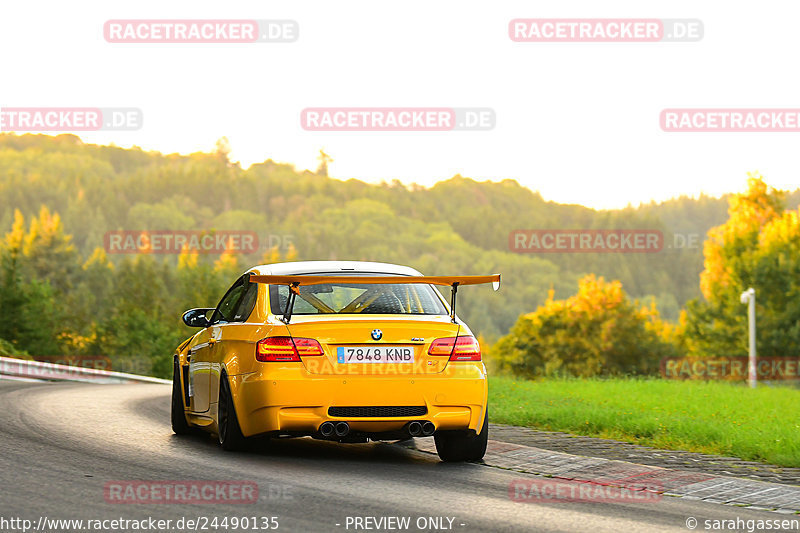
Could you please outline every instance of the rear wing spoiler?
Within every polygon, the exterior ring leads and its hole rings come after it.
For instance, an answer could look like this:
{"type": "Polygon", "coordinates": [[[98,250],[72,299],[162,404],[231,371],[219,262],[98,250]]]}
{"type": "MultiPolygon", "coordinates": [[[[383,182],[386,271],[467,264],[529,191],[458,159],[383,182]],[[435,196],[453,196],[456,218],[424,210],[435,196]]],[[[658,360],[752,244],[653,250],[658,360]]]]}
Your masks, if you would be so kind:
{"type": "Polygon", "coordinates": [[[314,275],[256,275],[250,274],[250,281],[256,283],[299,286],[334,283],[375,284],[430,284],[446,286],[459,285],[468,285],[493,283],[496,291],[499,287],[500,279],[500,274],[482,276],[406,276],[400,275],[378,276],[336,276],[326,275],[322,276],[314,275]]]}
{"type": "Polygon", "coordinates": [[[451,319],[455,323],[456,296],[458,285],[471,285],[492,283],[495,291],[499,289],[500,283],[500,274],[481,276],[414,276],[392,275],[383,276],[329,275],[259,275],[251,274],[249,278],[250,282],[277,285],[287,285],[291,288],[283,319],[286,324],[290,321],[295,296],[299,292],[297,288],[301,286],[336,283],[369,284],[428,284],[452,287],[451,300],[451,319]]]}

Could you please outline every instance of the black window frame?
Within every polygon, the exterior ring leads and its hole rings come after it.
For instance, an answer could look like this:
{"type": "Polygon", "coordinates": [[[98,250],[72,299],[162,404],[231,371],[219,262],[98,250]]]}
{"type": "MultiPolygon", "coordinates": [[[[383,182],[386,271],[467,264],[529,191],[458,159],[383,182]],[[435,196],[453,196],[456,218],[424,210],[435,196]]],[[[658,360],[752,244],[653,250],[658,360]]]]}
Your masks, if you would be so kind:
{"type": "Polygon", "coordinates": [[[237,305],[232,322],[239,323],[247,321],[255,308],[258,300],[258,284],[249,282],[249,276],[246,276],[248,280],[244,284],[246,287],[237,305]],[[251,292],[251,290],[254,294],[252,301],[248,306],[248,308],[241,307],[246,303],[246,299],[251,292]],[[235,318],[240,317],[238,320],[235,318]]]}
{"type": "MultiPolygon", "coordinates": [[[[249,283],[249,275],[239,277],[226,292],[217,305],[210,319],[210,325],[214,325],[222,323],[226,324],[229,323],[233,323],[236,321],[230,320],[223,320],[221,313],[220,308],[223,303],[233,291],[246,283],[249,283]]],[[[238,308],[242,298],[246,292],[246,288],[238,297],[238,298],[232,306],[234,310],[234,314],[232,318],[236,316],[235,312],[238,308]]]]}
{"type": "MultiPolygon", "coordinates": [[[[274,308],[287,302],[281,302],[279,294],[282,289],[288,289],[287,285],[278,285],[272,284],[267,286],[267,292],[266,297],[269,301],[270,311],[273,315],[283,315],[286,307],[279,309],[274,308]]],[[[440,292],[431,284],[420,283],[419,285],[425,285],[431,289],[431,296],[433,300],[441,305],[442,313],[402,313],[403,315],[414,316],[446,316],[448,313],[446,304],[440,292]]],[[[350,275],[355,276],[379,276],[406,275],[404,274],[393,274],[377,272],[364,272],[349,271],[345,272],[319,272],[296,274],[299,275],[327,275],[346,276],[350,275]]],[[[358,313],[305,313],[293,309],[291,314],[301,316],[331,316],[335,315],[346,316],[361,315],[358,313]]],[[[361,316],[381,316],[389,314],[400,314],[398,313],[368,313],[361,316]]]]}

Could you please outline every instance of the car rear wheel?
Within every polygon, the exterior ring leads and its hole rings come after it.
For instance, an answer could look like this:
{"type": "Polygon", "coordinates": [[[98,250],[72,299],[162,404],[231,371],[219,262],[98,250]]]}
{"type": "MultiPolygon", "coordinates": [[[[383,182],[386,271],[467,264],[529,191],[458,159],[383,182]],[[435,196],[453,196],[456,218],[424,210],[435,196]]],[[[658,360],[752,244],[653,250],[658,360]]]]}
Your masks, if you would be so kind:
{"type": "Polygon", "coordinates": [[[172,398],[171,399],[171,425],[174,433],[178,435],[186,435],[192,433],[193,429],[187,422],[185,414],[183,396],[180,378],[180,370],[177,362],[175,362],[173,369],[172,398]]]}
{"type": "Polygon", "coordinates": [[[479,461],[484,457],[486,451],[488,440],[488,406],[485,414],[482,428],[480,434],[476,435],[467,430],[441,431],[436,432],[434,436],[437,453],[441,460],[446,462],[479,461]]]}
{"type": "Polygon", "coordinates": [[[223,374],[221,377],[218,407],[218,434],[219,442],[223,449],[227,451],[231,451],[240,450],[244,447],[246,440],[241,431],[233,403],[227,376],[223,374]]]}

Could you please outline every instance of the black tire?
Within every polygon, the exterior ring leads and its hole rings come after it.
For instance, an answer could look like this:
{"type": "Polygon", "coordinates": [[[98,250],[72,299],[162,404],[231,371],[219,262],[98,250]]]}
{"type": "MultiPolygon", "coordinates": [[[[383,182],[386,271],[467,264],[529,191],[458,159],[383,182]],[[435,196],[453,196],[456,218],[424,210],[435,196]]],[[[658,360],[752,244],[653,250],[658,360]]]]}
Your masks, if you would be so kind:
{"type": "Polygon", "coordinates": [[[180,370],[176,361],[173,366],[173,376],[171,406],[171,424],[173,432],[178,435],[186,435],[192,433],[193,429],[188,423],[186,419],[184,407],[184,397],[181,384],[180,375],[180,370]]]}
{"type": "Polygon", "coordinates": [[[246,440],[241,431],[233,403],[227,376],[223,374],[220,381],[218,408],[218,436],[219,442],[222,448],[227,451],[234,451],[243,449],[245,445],[246,440]]]}
{"type": "Polygon", "coordinates": [[[480,434],[476,435],[467,430],[443,431],[436,432],[434,436],[437,453],[441,460],[447,462],[480,461],[484,456],[487,448],[488,438],[488,407],[487,407],[482,428],[480,434]]]}

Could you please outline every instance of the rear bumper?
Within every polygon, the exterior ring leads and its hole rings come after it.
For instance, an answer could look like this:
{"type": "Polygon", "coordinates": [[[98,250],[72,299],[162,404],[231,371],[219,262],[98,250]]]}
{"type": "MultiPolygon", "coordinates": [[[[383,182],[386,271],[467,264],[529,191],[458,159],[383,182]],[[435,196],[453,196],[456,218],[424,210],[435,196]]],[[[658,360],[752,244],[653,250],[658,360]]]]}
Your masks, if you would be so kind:
{"type": "Polygon", "coordinates": [[[437,430],[468,429],[479,431],[482,426],[488,392],[485,370],[482,363],[460,362],[449,364],[442,373],[430,375],[365,376],[353,375],[328,375],[310,374],[301,367],[286,367],[230,377],[234,402],[242,431],[245,436],[274,432],[294,434],[313,434],[324,421],[347,421],[352,431],[371,434],[399,431],[411,420],[428,420],[434,423],[437,430]],[[329,415],[329,407],[352,407],[357,406],[425,406],[427,413],[417,416],[387,417],[350,417],[329,415]]]}

